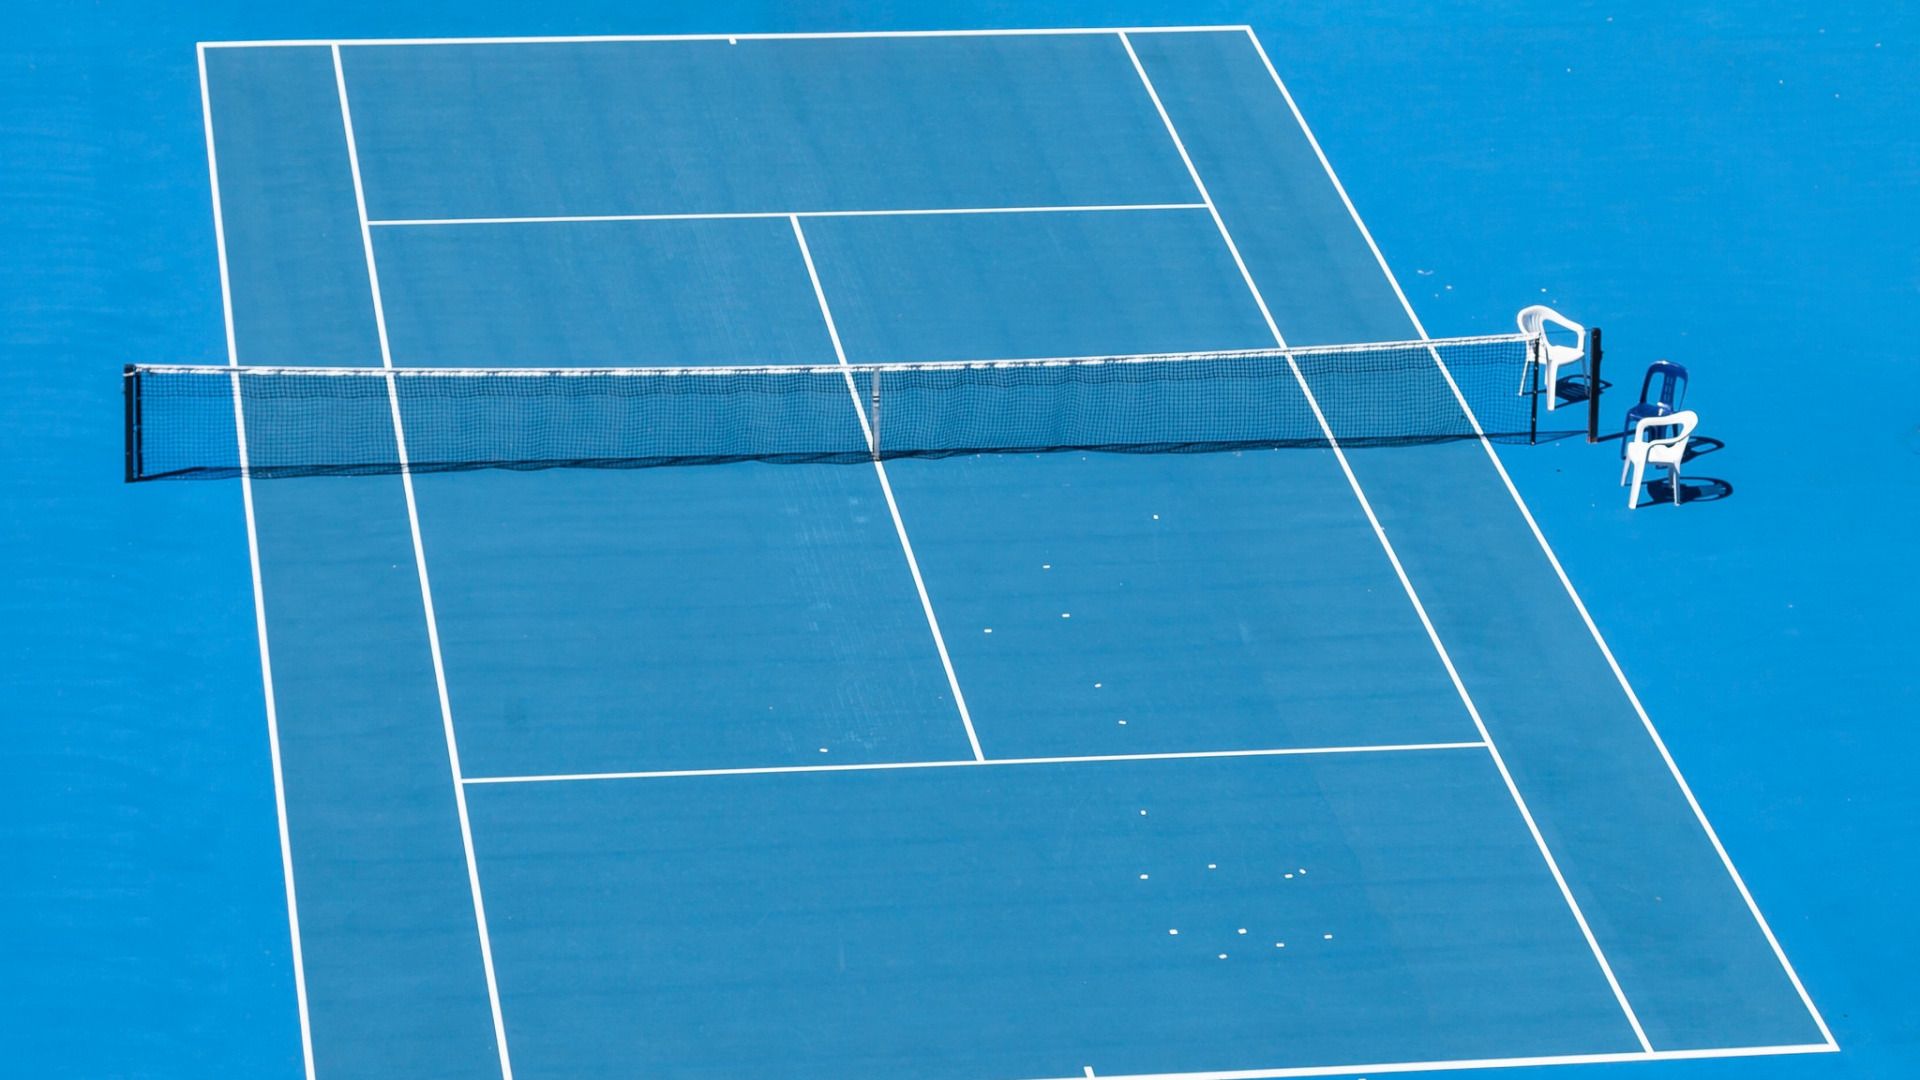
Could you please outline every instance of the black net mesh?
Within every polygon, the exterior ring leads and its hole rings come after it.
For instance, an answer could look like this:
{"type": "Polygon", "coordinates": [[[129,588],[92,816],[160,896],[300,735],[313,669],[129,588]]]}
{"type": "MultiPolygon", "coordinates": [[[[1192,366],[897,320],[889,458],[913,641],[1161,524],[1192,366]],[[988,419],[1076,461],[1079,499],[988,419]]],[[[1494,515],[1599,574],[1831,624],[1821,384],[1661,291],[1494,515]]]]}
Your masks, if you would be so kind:
{"type": "Polygon", "coordinates": [[[1327,445],[1326,428],[1344,446],[1404,445],[1475,437],[1462,397],[1490,438],[1509,441],[1556,435],[1584,420],[1583,409],[1546,413],[1528,387],[1529,338],[1496,337],[1204,354],[830,366],[577,369],[318,368],[137,365],[127,369],[128,478],[288,476],[495,468],[630,467],[739,461],[850,462],[890,457],[1071,450],[1162,452],[1327,445]]]}

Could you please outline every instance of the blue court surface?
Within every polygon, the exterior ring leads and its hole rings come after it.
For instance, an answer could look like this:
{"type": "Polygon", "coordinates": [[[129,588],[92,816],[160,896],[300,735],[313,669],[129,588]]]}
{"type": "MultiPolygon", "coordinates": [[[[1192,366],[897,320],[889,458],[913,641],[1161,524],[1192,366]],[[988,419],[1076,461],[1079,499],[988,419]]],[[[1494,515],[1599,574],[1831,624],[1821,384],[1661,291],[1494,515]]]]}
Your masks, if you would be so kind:
{"type": "MultiPolygon", "coordinates": [[[[1911,676],[1819,669],[1846,648],[1774,653],[1766,629],[1820,595],[1754,523],[1815,513],[1820,496],[1708,479],[1686,506],[1623,507],[1613,443],[1341,445],[1338,415],[1319,447],[1166,454],[1020,453],[837,463],[472,471],[93,486],[114,552],[65,551],[133,574],[66,597],[72,619],[135,603],[63,693],[87,697],[106,742],[27,755],[17,847],[35,882],[16,916],[36,1004],[11,1007],[19,1075],[834,1078],[1291,1077],[1576,1065],[1567,1075],[1905,1076],[1914,1013],[1853,949],[1912,958],[1911,941],[1835,944],[1888,931],[1854,889],[1909,895],[1911,866],[1833,819],[1840,766],[1795,743],[1823,724],[1865,758],[1883,750],[1855,715],[1913,718],[1911,676]],[[94,792],[80,820],[54,825],[61,789],[94,792]],[[1797,883],[1845,860],[1856,885],[1797,883]]],[[[1669,352],[1730,383],[1741,362],[1616,296],[1675,272],[1649,247],[1607,283],[1581,230],[1624,227],[1631,205],[1582,217],[1550,205],[1591,197],[1592,171],[1516,180],[1526,211],[1427,206],[1415,170],[1476,175],[1444,126],[1540,139],[1516,99],[1585,64],[1612,18],[1530,28],[1569,53],[1502,90],[1462,43],[1417,70],[1459,83],[1452,100],[1370,84],[1433,28],[1143,17],[1130,29],[1066,9],[1060,26],[933,16],[893,33],[850,17],[812,33],[632,34],[634,16],[514,38],[511,18],[215,20],[150,47],[164,74],[133,91],[166,129],[135,187],[181,206],[158,222],[75,195],[115,242],[61,253],[136,325],[87,380],[89,464],[115,465],[113,377],[123,359],[370,368],[860,363],[1253,349],[1507,330],[1519,305],[1546,300],[1617,329],[1620,398],[1644,361],[1669,352]],[[1557,234],[1529,268],[1525,240],[1542,217],[1557,234]],[[1340,147],[1372,178],[1335,176],[1340,147]]],[[[1777,463],[1757,390],[1725,389],[1699,406],[1756,473],[1777,463]]],[[[1896,446],[1876,498],[1911,498],[1917,457],[1896,446]]],[[[1852,540],[1869,566],[1891,553],[1890,516],[1852,540]]],[[[1911,610],[1867,634],[1906,657],[1911,610]]],[[[1867,604],[1915,599],[1910,568],[1867,604]]],[[[1500,64],[1540,47],[1507,30],[1500,64]]],[[[1876,804],[1911,823],[1907,789],[1876,804]]]]}

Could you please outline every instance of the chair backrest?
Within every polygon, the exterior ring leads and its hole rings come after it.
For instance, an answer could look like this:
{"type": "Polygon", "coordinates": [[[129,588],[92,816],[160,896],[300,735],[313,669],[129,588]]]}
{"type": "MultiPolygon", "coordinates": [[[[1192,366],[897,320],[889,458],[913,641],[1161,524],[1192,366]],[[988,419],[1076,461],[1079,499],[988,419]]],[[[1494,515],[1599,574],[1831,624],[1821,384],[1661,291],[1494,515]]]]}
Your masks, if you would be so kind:
{"type": "Polygon", "coordinates": [[[1683,410],[1666,415],[1642,417],[1636,424],[1633,441],[1647,443],[1650,448],[1678,448],[1683,452],[1686,443],[1697,426],[1698,418],[1694,411],[1683,410]],[[1656,429],[1669,429],[1678,428],[1677,432],[1653,439],[1649,433],[1656,429]]]}
{"type": "Polygon", "coordinates": [[[1520,310],[1516,318],[1517,325],[1521,333],[1531,336],[1544,334],[1548,322],[1576,335],[1575,347],[1584,354],[1586,346],[1586,328],[1544,305],[1531,305],[1520,310]]]}
{"type": "Polygon", "coordinates": [[[1640,403],[1658,402],[1677,410],[1683,404],[1689,381],[1689,373],[1683,365],[1664,360],[1657,360],[1649,366],[1644,377],[1640,397],[1640,403]],[[1658,389],[1654,396],[1649,396],[1658,382],[1658,389]]]}

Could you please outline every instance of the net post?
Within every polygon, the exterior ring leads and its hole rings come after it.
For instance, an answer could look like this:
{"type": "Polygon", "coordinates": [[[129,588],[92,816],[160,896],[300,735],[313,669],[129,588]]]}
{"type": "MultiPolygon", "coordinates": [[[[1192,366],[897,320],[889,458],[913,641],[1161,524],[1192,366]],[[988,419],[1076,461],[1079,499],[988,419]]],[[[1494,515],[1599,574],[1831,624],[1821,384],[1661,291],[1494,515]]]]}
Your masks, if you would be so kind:
{"type": "Polygon", "coordinates": [[[139,479],[141,468],[140,430],[141,426],[141,408],[138,373],[137,367],[130,363],[123,366],[124,436],[124,481],[130,483],[139,479]]]}
{"type": "Polygon", "coordinates": [[[1587,441],[1591,444],[1599,441],[1600,396],[1601,391],[1602,337],[1601,327],[1593,326],[1589,332],[1588,421],[1587,441]]]}
{"type": "Polygon", "coordinates": [[[1529,362],[1528,366],[1530,374],[1529,401],[1529,445],[1537,445],[1538,418],[1540,394],[1540,371],[1545,359],[1543,355],[1545,338],[1543,333],[1529,342],[1529,362]]]}
{"type": "Polygon", "coordinates": [[[881,374],[877,368],[871,371],[870,410],[871,438],[871,454],[875,461],[881,460],[881,374]]]}

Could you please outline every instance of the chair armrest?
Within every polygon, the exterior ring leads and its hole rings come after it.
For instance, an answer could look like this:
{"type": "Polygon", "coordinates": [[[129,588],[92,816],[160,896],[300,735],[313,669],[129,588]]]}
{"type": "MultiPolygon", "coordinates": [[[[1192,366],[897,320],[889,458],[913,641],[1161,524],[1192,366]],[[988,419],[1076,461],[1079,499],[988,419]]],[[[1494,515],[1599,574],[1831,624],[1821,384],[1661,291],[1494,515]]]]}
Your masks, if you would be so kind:
{"type": "Polygon", "coordinates": [[[1644,416],[1635,423],[1633,441],[1663,446],[1684,443],[1691,435],[1698,423],[1697,414],[1691,411],[1680,411],[1668,413],[1644,416]],[[1655,439],[1648,437],[1649,430],[1656,428],[1679,428],[1678,433],[1655,439]]]}

